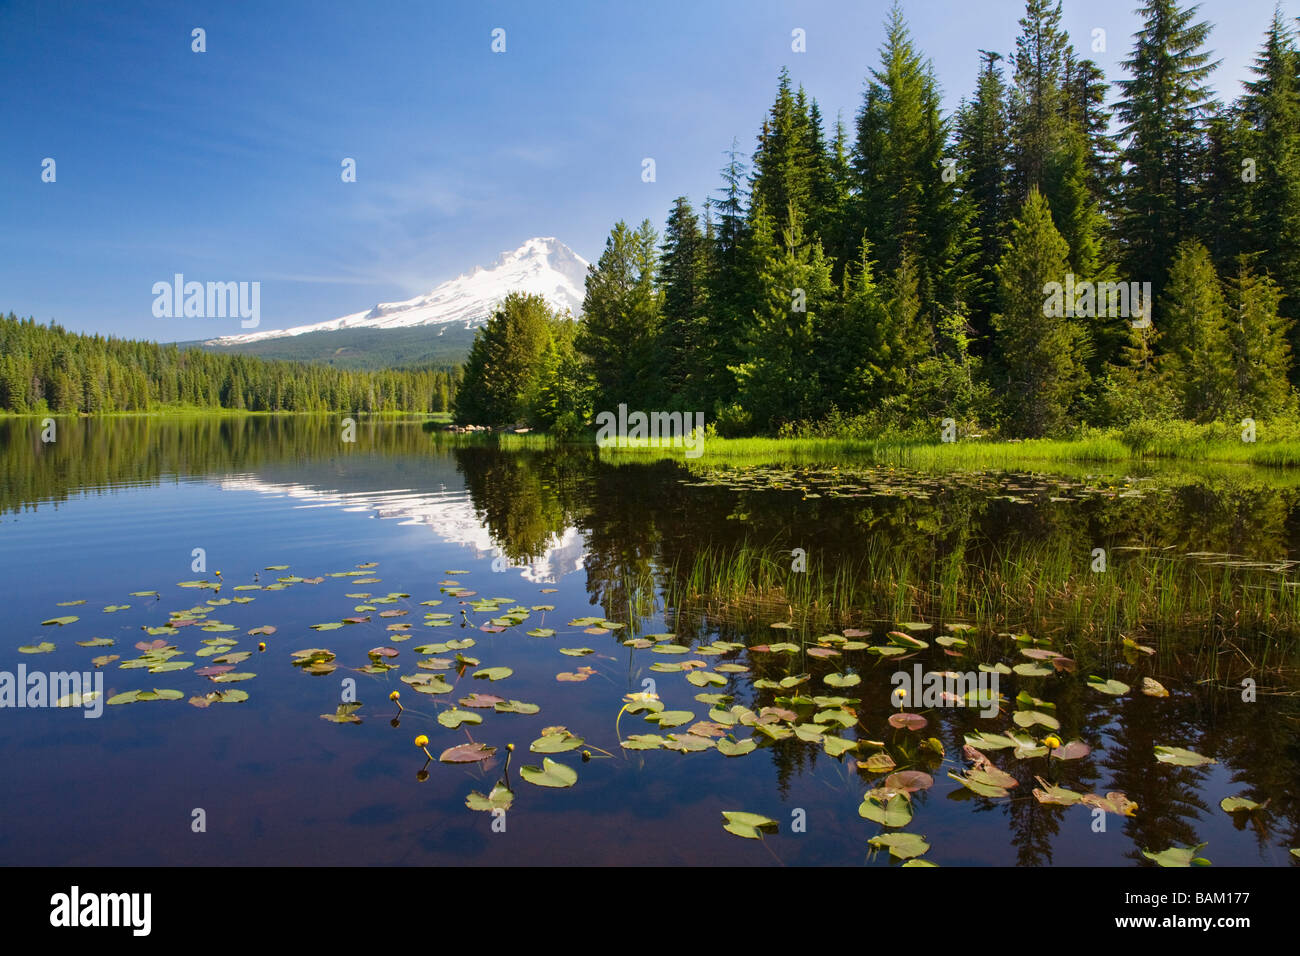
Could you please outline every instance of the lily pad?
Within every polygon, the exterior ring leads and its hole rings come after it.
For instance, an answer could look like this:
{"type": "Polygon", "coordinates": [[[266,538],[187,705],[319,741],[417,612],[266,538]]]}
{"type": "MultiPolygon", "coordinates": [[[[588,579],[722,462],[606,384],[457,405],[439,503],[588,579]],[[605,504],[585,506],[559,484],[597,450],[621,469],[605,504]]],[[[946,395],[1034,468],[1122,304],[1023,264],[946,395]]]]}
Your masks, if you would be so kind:
{"type": "Polygon", "coordinates": [[[508,810],[513,803],[514,795],[503,783],[497,783],[486,796],[476,791],[470,793],[465,800],[466,807],[472,810],[481,811],[508,810]]]}
{"type": "Polygon", "coordinates": [[[871,838],[867,843],[878,848],[888,848],[890,855],[896,859],[909,860],[922,855],[930,849],[930,845],[921,836],[907,833],[888,833],[871,838]]]}
{"type": "Polygon", "coordinates": [[[1166,746],[1154,746],[1156,761],[1178,766],[1199,766],[1216,763],[1216,760],[1183,748],[1166,746]]]}
{"type": "Polygon", "coordinates": [[[565,788],[573,786],[578,781],[578,774],[571,768],[549,758],[544,758],[542,767],[525,766],[520,769],[520,775],[524,780],[537,786],[552,788],[565,788]]]}
{"type": "Polygon", "coordinates": [[[495,703],[494,708],[496,713],[512,713],[529,715],[538,713],[540,709],[539,705],[511,699],[507,701],[499,701],[495,703]]]}
{"type": "Polygon", "coordinates": [[[911,821],[913,814],[910,800],[902,794],[896,794],[888,797],[874,792],[868,792],[858,810],[860,816],[886,827],[904,827],[911,821]]]}
{"type": "Polygon", "coordinates": [[[1211,862],[1207,859],[1197,856],[1198,851],[1209,844],[1204,843],[1189,847],[1174,847],[1158,852],[1143,850],[1143,856],[1155,862],[1158,866],[1169,867],[1210,866],[1211,862]]]}
{"type": "Polygon", "coordinates": [[[439,757],[440,761],[446,763],[474,763],[484,761],[490,758],[496,751],[496,747],[480,743],[465,743],[445,750],[439,757]]]}
{"type": "Polygon", "coordinates": [[[671,728],[691,722],[696,718],[692,711],[676,710],[664,710],[647,714],[645,720],[658,723],[661,728],[671,728]]]}
{"type": "Polygon", "coordinates": [[[717,742],[716,748],[727,757],[737,757],[745,755],[757,749],[757,744],[751,739],[746,739],[735,741],[724,737],[717,742]]]}
{"type": "Polygon", "coordinates": [[[832,673],[823,677],[823,682],[829,686],[839,688],[844,688],[856,686],[861,683],[861,677],[857,674],[846,674],[832,673]]]}
{"type": "Polygon", "coordinates": [[[454,729],[466,723],[473,724],[482,724],[482,716],[471,710],[464,710],[456,708],[440,712],[437,719],[442,726],[454,729]]]}
{"type": "Polygon", "coordinates": [[[776,831],[778,827],[777,821],[758,814],[741,811],[721,811],[724,818],[724,829],[729,832],[741,837],[751,839],[761,839],[764,831],[776,831]]]}
{"type": "Polygon", "coordinates": [[[1261,804],[1247,798],[1237,797],[1228,797],[1220,801],[1220,805],[1223,810],[1230,814],[1242,812],[1246,813],[1250,813],[1263,808],[1265,804],[1261,804]]]}
{"type": "Polygon", "coordinates": [[[1093,690],[1113,696],[1117,696],[1125,694],[1129,692],[1130,686],[1117,680],[1111,679],[1103,679],[1094,675],[1089,677],[1087,682],[1089,687],[1093,690]]]}
{"type": "Polygon", "coordinates": [[[1144,677],[1142,685],[1142,693],[1148,696],[1160,698],[1166,698],[1170,696],[1169,691],[1159,682],[1149,677],[1144,677]]]}
{"type": "Polygon", "coordinates": [[[576,749],[583,744],[584,739],[573,734],[563,728],[556,728],[553,732],[545,734],[530,744],[530,751],[542,753],[557,753],[569,751],[576,749]]]}

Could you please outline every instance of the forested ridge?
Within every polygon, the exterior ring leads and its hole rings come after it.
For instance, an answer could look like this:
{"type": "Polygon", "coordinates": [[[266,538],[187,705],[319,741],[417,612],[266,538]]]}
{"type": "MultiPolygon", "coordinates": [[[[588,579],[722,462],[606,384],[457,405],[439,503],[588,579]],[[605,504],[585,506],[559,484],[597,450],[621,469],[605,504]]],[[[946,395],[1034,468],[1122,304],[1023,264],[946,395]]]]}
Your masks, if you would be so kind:
{"type": "Polygon", "coordinates": [[[300,412],[335,411],[381,412],[386,411],[439,412],[450,408],[460,376],[460,369],[412,369],[373,371],[345,371],[323,365],[262,359],[128,339],[71,333],[56,324],[43,325],[11,314],[0,318],[0,410],[18,413],[42,412],[69,413],[138,412],[174,407],[300,412]]]}
{"type": "Polygon", "coordinates": [[[1300,67],[1293,24],[1277,12],[1267,24],[1250,79],[1233,102],[1222,102],[1213,86],[1212,25],[1172,0],[1148,0],[1136,36],[1109,40],[1132,47],[1113,81],[1063,31],[1061,2],[1028,0],[1012,52],[971,51],[973,91],[946,115],[933,71],[896,6],[885,19],[883,44],[854,114],[833,121],[785,69],[750,155],[733,142],[718,191],[697,209],[686,196],[675,199],[663,229],[617,222],[587,280],[584,314],[575,334],[540,335],[542,303],[517,301],[478,337],[457,417],[482,423],[519,420],[566,431],[589,425],[594,412],[616,408],[703,410],[721,434],[895,433],[938,434],[939,422],[951,418],[963,432],[1025,437],[1068,434],[1082,425],[1109,427],[1146,422],[1296,417],[1295,319],[1300,313],[1300,67]],[[1047,293],[1054,283],[1077,293],[1063,307],[1047,293]]]}

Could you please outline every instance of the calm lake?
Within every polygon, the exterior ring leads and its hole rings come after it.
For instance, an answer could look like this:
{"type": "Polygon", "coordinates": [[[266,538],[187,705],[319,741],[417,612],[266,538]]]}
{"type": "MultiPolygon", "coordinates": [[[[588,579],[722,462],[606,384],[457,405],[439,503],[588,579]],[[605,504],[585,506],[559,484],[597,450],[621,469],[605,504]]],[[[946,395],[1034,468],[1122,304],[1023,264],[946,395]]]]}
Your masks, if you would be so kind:
{"type": "Polygon", "coordinates": [[[1300,840],[1300,694],[1293,636],[1187,630],[1126,635],[1154,654],[1058,632],[1042,654],[1009,623],[1005,635],[949,628],[968,616],[885,619],[867,610],[846,629],[772,628],[789,616],[772,602],[687,613],[663,606],[698,553],[748,543],[777,554],[799,549],[829,568],[886,545],[940,577],[944,561],[1031,543],[1076,554],[1085,567],[1099,546],[1117,563],[1132,548],[1273,563],[1281,587],[1300,576],[1300,489],[1294,479],[1235,470],[1200,475],[1107,473],[1103,465],[1064,475],[907,475],[887,469],[758,469],[744,475],[698,463],[613,461],[590,448],[507,451],[437,439],[414,421],[362,422],[348,444],[332,418],[59,420],[56,442],[42,442],[39,420],[0,420],[0,568],[7,624],[0,670],[102,673],[104,698],[160,688],[181,696],[105,705],[96,720],[77,707],[0,708],[0,863],[12,865],[345,864],[900,865],[869,839],[893,831],[924,837],[924,859],[939,865],[1153,865],[1142,852],[1193,846],[1216,865],[1286,866],[1300,840]],[[901,722],[891,676],[912,669],[998,674],[1002,712],[987,718],[974,706],[906,706],[924,725],[901,722]],[[1136,802],[1131,815],[1035,798],[1046,787],[1136,802]],[[955,779],[972,767],[962,745],[975,734],[994,770],[975,780],[1009,795],[987,796],[955,779]],[[511,804],[503,816],[466,807],[471,791],[486,795],[503,776],[509,742],[511,804]],[[660,726],[623,709],[626,695],[651,690],[666,712],[689,712],[660,726]],[[725,831],[723,811],[754,812],[777,823],[760,841],[725,831]],[[446,750],[474,742],[497,748],[485,762],[441,763],[446,750]],[[864,794],[880,787],[894,827],[863,816],[864,794]],[[1190,765],[1157,761],[1155,747],[1183,748],[1213,760],[1190,765]],[[1050,755],[1040,744],[1049,736],[1084,743],[1083,754],[1050,755]],[[626,749],[619,740],[654,734],[680,748],[626,749]],[[348,700],[353,685],[360,723],[323,720],[348,700]],[[502,712],[471,693],[535,705],[537,712],[502,712]],[[546,759],[574,770],[523,779],[546,759]],[[1228,796],[1263,805],[1252,812],[1225,812],[1228,796]],[[1160,682],[1169,696],[1142,694],[1145,677],[1160,682]],[[1243,701],[1242,676],[1255,680],[1258,694],[1243,701]],[[855,745],[838,757],[826,737],[855,745]],[[426,734],[432,762],[412,742],[426,734]]]}

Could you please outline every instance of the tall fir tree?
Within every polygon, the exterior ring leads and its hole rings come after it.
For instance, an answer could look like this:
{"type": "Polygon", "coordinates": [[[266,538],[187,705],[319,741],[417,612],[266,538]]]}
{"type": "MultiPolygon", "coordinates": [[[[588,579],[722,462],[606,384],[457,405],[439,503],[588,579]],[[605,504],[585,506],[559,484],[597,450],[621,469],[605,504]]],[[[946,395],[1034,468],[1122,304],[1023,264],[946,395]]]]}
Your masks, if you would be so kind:
{"type": "Polygon", "coordinates": [[[895,2],[888,17],[880,69],[873,69],[857,119],[857,133],[852,162],[856,194],[850,229],[856,243],[866,234],[883,274],[895,274],[906,256],[914,257],[922,314],[932,326],[943,314],[963,307],[970,280],[969,209],[960,200],[954,177],[945,175],[949,128],[940,111],[940,96],[933,70],[914,45],[900,6],[895,2]]]}
{"type": "Polygon", "coordinates": [[[1278,8],[1252,70],[1256,78],[1246,83],[1246,91],[1240,102],[1240,110],[1248,129],[1249,154],[1256,159],[1256,182],[1243,185],[1250,193],[1250,216],[1244,223],[1249,249],[1260,254],[1255,264],[1280,285],[1282,315],[1300,317],[1300,90],[1297,78],[1298,61],[1294,36],[1278,8]]]}
{"type": "Polygon", "coordinates": [[[1010,242],[998,270],[1002,309],[993,319],[1002,374],[1000,382],[1007,433],[1024,437],[1039,437],[1060,431],[1072,422],[1072,413],[1086,383],[1085,362],[1091,351],[1086,330],[1068,315],[1046,315],[1045,294],[1047,283],[1060,282],[1068,269],[1069,246],[1053,225],[1048,204],[1036,188],[1032,189],[1018,219],[1012,223],[1010,242]]]}
{"type": "Polygon", "coordinates": [[[1012,196],[1019,203],[1033,187],[1039,189],[1048,203],[1054,223],[1069,245],[1071,270],[1084,278],[1096,278],[1100,265],[1100,234],[1104,225],[1096,195],[1091,190],[1088,151],[1090,143],[1082,115],[1073,106],[1066,85],[1076,57],[1061,23],[1061,0],[1028,0],[1016,43],[1015,68],[1009,106],[1012,135],[1012,196]]]}
{"type": "Polygon", "coordinates": [[[963,175],[963,191],[973,210],[972,226],[977,236],[970,295],[970,318],[975,334],[975,350],[987,355],[991,332],[990,319],[997,306],[997,266],[1002,257],[1012,210],[1009,192],[1010,149],[1005,101],[1006,93],[1001,70],[997,66],[1000,54],[980,50],[982,64],[974,100],[963,104],[958,114],[958,156],[963,175]]]}
{"type": "Polygon", "coordinates": [[[1194,236],[1202,199],[1201,172],[1205,165],[1205,121],[1214,106],[1206,81],[1217,64],[1204,46],[1212,26],[1207,22],[1195,22],[1196,7],[1181,9],[1174,0],[1148,0],[1139,11],[1144,24],[1136,35],[1132,55],[1123,63],[1131,78],[1116,81],[1122,95],[1116,107],[1125,144],[1122,154],[1126,167],[1119,223],[1121,254],[1131,281],[1151,281],[1158,300],[1179,243],[1194,236]]]}
{"type": "Polygon", "coordinates": [[[1177,248],[1156,320],[1161,330],[1161,368],[1167,375],[1178,404],[1176,415],[1201,422],[1212,421],[1227,412],[1233,394],[1232,365],[1223,289],[1209,252],[1199,241],[1186,240],[1177,248]]]}
{"type": "Polygon", "coordinates": [[[661,294],[656,286],[657,236],[648,219],[634,232],[622,220],[614,226],[600,259],[589,268],[583,308],[584,320],[575,347],[588,360],[595,383],[594,401],[597,411],[614,409],[623,401],[633,408],[660,408],[664,399],[661,358],[657,349],[661,332],[661,294]]]}
{"type": "Polygon", "coordinates": [[[465,366],[462,391],[457,396],[455,419],[460,424],[501,425],[527,420],[541,385],[542,357],[551,341],[553,313],[543,296],[515,292],[507,295],[485,326],[478,330],[465,366]]]}
{"type": "Polygon", "coordinates": [[[783,68],[779,76],[777,96],[763,125],[752,160],[753,169],[750,190],[754,203],[762,205],[773,217],[778,235],[788,227],[788,210],[795,209],[807,221],[813,207],[815,170],[826,158],[817,154],[821,141],[821,132],[814,128],[809,116],[807,98],[802,88],[796,91],[792,88],[788,70],[783,68]]]}
{"type": "Polygon", "coordinates": [[[674,407],[701,403],[706,388],[704,355],[709,345],[707,336],[709,247],[696,215],[686,197],[678,197],[668,218],[663,238],[658,281],[663,292],[662,321],[658,349],[663,358],[664,389],[674,407]]]}
{"type": "Polygon", "coordinates": [[[749,264],[750,226],[747,211],[750,202],[747,187],[747,167],[735,139],[724,154],[728,160],[721,170],[722,188],[719,194],[709,198],[707,207],[713,228],[708,260],[707,289],[709,308],[704,331],[707,352],[704,358],[702,404],[716,413],[722,405],[735,401],[735,378],[731,368],[742,360],[741,344],[747,336],[752,314],[752,269],[749,264]]]}
{"type": "Polygon", "coordinates": [[[1234,415],[1265,418],[1296,414],[1296,405],[1289,381],[1291,354],[1288,335],[1292,322],[1279,315],[1280,288],[1269,276],[1255,272],[1243,262],[1236,274],[1225,283],[1227,292],[1228,336],[1231,350],[1234,406],[1231,410],[1234,415]]]}
{"type": "Polygon", "coordinates": [[[747,341],[744,361],[735,368],[741,402],[752,417],[753,424],[761,430],[773,430],[782,423],[815,418],[826,409],[826,397],[822,387],[816,343],[822,336],[821,327],[830,320],[837,301],[829,264],[818,240],[807,241],[799,212],[791,206],[783,217],[789,224],[777,239],[774,221],[760,201],[754,213],[754,250],[760,264],[758,278],[762,295],[755,310],[753,331],[747,341]]]}

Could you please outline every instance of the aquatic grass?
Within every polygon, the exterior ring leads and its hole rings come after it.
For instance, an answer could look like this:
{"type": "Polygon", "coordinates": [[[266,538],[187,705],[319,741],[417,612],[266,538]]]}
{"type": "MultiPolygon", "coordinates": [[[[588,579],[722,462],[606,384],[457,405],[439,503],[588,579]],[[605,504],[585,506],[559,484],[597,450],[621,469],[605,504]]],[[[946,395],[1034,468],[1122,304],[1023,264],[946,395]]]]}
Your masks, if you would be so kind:
{"type": "Polygon", "coordinates": [[[1252,652],[1255,666],[1277,666],[1294,661],[1300,638],[1300,589],[1278,569],[1264,565],[1234,566],[1227,562],[1152,551],[1115,551],[1106,572],[1092,572],[1089,557],[1060,542],[1010,541],[960,549],[927,567],[917,566],[913,553],[875,536],[858,556],[825,563],[810,555],[806,572],[791,572],[789,551],[745,541],[730,547],[708,546],[680,559],[667,573],[662,597],[678,630],[695,615],[748,627],[756,621],[789,623],[803,635],[868,622],[931,621],[972,623],[985,633],[1002,631],[1105,641],[1122,636],[1195,633],[1214,646],[1227,635],[1252,652]]]}
{"type": "MultiPolygon", "coordinates": [[[[1152,438],[1118,430],[1086,430],[1070,438],[1019,440],[965,440],[948,442],[893,438],[786,437],[706,438],[691,457],[679,443],[646,441],[618,447],[612,445],[598,448],[602,462],[643,462],[661,459],[684,461],[693,464],[780,464],[797,465],[843,463],[865,464],[923,470],[1027,470],[1049,464],[1131,464],[1168,461],[1194,465],[1243,464],[1281,468],[1300,468],[1300,434],[1284,428],[1260,429],[1256,442],[1246,442],[1225,426],[1188,426],[1155,433],[1152,438]],[[1270,431],[1278,431],[1279,438],[1267,438],[1270,431]]],[[[510,439],[536,436],[501,436],[510,439]]]]}

